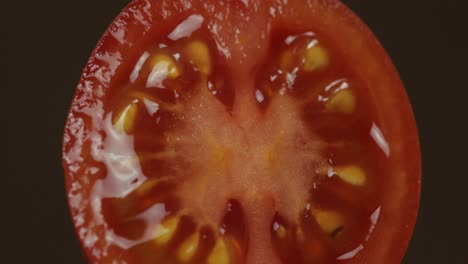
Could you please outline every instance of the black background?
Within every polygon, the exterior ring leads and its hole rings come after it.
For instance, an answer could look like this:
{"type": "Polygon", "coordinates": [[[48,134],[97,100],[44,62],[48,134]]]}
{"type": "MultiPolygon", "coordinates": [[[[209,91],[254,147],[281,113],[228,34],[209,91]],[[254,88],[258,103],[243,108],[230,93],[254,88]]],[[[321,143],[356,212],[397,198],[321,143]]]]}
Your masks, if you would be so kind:
{"type": "MultiPolygon", "coordinates": [[[[111,21],[128,2],[121,0],[82,0],[78,1],[10,1],[2,7],[2,20],[1,43],[5,46],[0,61],[6,72],[7,87],[1,86],[1,133],[7,148],[3,148],[1,176],[3,201],[6,205],[1,211],[3,235],[2,241],[2,263],[84,263],[68,212],[60,154],[62,133],[68,107],[84,66],[96,43],[111,21]]],[[[468,79],[468,22],[465,1],[397,0],[388,1],[344,0],[374,31],[394,61],[406,86],[418,123],[423,156],[423,180],[420,215],[413,239],[404,262],[405,264],[432,263],[468,264],[468,171],[467,167],[468,79]]]]}

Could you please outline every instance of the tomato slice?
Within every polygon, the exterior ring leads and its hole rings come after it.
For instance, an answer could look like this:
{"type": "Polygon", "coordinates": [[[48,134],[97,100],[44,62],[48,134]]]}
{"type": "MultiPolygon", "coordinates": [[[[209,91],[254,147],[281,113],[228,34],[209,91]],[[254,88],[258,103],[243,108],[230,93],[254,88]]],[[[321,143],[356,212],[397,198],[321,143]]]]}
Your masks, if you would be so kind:
{"type": "Polygon", "coordinates": [[[419,144],[413,115],[401,81],[389,58],[372,33],[353,13],[337,0],[245,0],[233,1],[137,0],[128,5],[112,24],[99,42],[84,71],[70,109],[63,142],[63,161],[70,207],[77,232],[90,263],[381,263],[395,264],[401,261],[411,236],[418,210],[421,174],[419,144]]]}

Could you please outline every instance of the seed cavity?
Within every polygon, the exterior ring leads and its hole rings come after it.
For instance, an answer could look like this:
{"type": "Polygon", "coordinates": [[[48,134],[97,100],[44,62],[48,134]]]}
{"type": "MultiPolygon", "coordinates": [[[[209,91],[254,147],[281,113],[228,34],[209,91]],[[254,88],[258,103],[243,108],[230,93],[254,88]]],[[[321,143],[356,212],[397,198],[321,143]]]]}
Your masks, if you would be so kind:
{"type": "Polygon", "coordinates": [[[282,70],[282,71],[287,72],[291,70],[294,66],[295,59],[294,56],[292,49],[286,49],[282,54],[280,58],[280,66],[282,70]]]}

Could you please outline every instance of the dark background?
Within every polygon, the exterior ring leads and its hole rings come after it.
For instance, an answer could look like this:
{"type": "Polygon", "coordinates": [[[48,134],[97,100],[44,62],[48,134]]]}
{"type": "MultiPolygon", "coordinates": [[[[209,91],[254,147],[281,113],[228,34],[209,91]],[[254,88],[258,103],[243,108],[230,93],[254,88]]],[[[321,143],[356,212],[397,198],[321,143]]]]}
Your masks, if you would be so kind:
{"type": "MultiPolygon", "coordinates": [[[[82,0],[78,1],[9,1],[2,9],[1,45],[6,44],[0,60],[6,72],[7,86],[1,85],[1,129],[6,147],[3,152],[1,176],[3,201],[8,206],[1,211],[3,242],[1,259],[3,263],[84,263],[68,212],[61,161],[61,140],[67,109],[83,68],[96,43],[111,21],[128,2],[123,0],[82,0]]],[[[468,79],[468,25],[465,1],[397,0],[385,1],[349,0],[345,2],[365,21],[376,34],[394,61],[406,86],[418,123],[423,156],[423,180],[420,215],[413,239],[404,262],[405,264],[434,263],[468,264],[468,172],[467,167],[468,79]]]]}

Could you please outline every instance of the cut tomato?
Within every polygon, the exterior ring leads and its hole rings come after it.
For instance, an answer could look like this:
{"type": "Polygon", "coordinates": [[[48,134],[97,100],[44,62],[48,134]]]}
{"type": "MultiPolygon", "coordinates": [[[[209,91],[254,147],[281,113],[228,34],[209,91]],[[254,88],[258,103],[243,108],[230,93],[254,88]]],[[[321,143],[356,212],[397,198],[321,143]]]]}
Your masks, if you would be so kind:
{"type": "Polygon", "coordinates": [[[99,42],[84,71],[71,106],[64,135],[63,158],[69,202],[77,233],[91,263],[249,263],[370,263],[395,264],[401,261],[412,233],[418,209],[420,185],[420,153],[414,118],[401,81],[389,58],[372,33],[350,10],[336,0],[284,0],[272,1],[242,0],[234,1],[136,0],[123,10],[99,42]]]}

